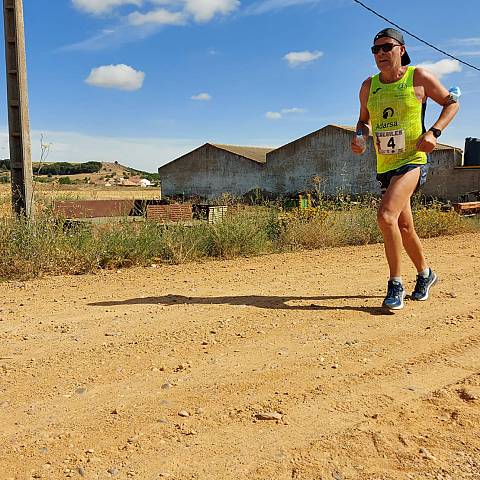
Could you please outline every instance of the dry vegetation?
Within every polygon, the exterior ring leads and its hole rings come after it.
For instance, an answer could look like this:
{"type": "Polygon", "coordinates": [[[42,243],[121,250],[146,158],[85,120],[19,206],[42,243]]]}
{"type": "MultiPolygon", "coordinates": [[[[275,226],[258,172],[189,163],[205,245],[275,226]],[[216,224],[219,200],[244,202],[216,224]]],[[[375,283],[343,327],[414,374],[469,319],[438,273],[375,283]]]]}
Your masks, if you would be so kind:
{"type": "MultiPolygon", "coordinates": [[[[39,205],[41,210],[48,209],[54,201],[73,200],[99,200],[122,199],[153,199],[158,198],[159,192],[157,188],[153,187],[146,188],[136,187],[111,187],[84,185],[35,184],[34,191],[34,202],[39,205]]],[[[0,216],[9,216],[11,212],[11,189],[9,184],[0,185],[0,216]]]]}
{"type": "MultiPolygon", "coordinates": [[[[376,206],[369,201],[364,203],[325,206],[303,210],[295,209],[286,213],[274,207],[251,207],[217,224],[202,223],[188,226],[179,224],[169,225],[147,220],[132,223],[127,220],[104,225],[86,224],[72,227],[62,221],[47,214],[37,215],[32,222],[6,217],[0,220],[0,279],[26,279],[48,274],[81,274],[107,268],[115,268],[162,263],[177,264],[210,258],[230,258],[296,250],[348,245],[363,245],[381,242],[381,235],[376,225],[376,206]]],[[[479,231],[480,224],[460,218],[454,211],[444,212],[436,207],[416,207],[415,214],[419,233],[424,237],[430,237],[479,231]]]]}

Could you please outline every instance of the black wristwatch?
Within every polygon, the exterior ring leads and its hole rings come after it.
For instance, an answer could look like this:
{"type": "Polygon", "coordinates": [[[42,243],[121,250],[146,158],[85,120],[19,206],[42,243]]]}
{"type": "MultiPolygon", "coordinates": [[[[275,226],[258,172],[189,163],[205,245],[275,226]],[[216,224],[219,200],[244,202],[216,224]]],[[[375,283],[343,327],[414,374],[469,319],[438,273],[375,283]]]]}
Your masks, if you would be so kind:
{"type": "Polygon", "coordinates": [[[432,132],[435,138],[437,138],[441,136],[442,132],[441,130],[433,127],[432,127],[428,130],[432,132]]]}

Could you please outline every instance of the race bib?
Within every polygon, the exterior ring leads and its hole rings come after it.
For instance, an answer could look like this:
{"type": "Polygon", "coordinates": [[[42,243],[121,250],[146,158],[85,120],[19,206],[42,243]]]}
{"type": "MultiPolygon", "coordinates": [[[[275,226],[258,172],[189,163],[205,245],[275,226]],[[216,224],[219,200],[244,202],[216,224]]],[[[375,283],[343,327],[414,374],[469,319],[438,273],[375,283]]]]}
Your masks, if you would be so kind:
{"type": "Polygon", "coordinates": [[[376,140],[377,150],[379,154],[399,154],[405,152],[405,134],[404,130],[396,130],[392,131],[388,131],[376,132],[376,140]]]}

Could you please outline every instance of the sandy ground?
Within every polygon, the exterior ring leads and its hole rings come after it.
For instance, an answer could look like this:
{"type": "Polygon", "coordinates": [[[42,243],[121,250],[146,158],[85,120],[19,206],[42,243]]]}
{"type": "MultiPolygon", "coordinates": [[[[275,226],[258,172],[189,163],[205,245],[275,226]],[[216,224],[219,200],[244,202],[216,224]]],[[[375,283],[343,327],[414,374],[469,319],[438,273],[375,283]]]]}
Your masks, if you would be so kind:
{"type": "MultiPolygon", "coordinates": [[[[159,479],[311,480],[386,479],[480,479],[480,234],[426,240],[426,251],[441,280],[428,302],[407,302],[405,310],[390,315],[379,308],[387,281],[381,244],[178,266],[156,266],[78,277],[63,277],[0,285],[3,300],[0,313],[0,479],[159,479]],[[258,419],[263,414],[272,420],[258,419]]],[[[409,266],[405,274],[410,292],[415,273],[409,266]]]]}

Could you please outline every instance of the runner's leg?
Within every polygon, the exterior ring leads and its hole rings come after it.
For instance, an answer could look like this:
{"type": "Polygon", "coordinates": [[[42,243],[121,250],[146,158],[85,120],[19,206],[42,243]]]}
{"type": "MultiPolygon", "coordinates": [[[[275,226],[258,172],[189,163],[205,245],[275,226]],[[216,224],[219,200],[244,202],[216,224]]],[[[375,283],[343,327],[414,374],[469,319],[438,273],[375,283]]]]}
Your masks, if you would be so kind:
{"type": "Polygon", "coordinates": [[[390,271],[390,277],[401,277],[401,254],[403,242],[399,226],[399,218],[402,211],[410,200],[410,198],[417,186],[420,173],[420,168],[416,168],[404,174],[393,177],[389,186],[383,196],[377,215],[378,224],[383,236],[386,256],[390,271]]]}
{"type": "Polygon", "coordinates": [[[410,202],[409,200],[401,212],[398,221],[403,244],[405,250],[415,266],[418,273],[424,270],[428,267],[423,253],[423,249],[419,238],[415,230],[410,202]]]}

